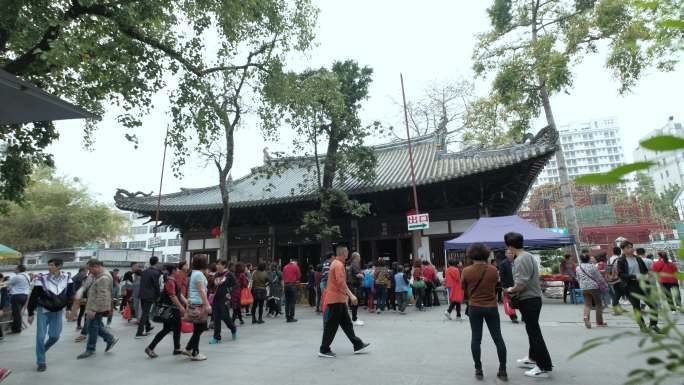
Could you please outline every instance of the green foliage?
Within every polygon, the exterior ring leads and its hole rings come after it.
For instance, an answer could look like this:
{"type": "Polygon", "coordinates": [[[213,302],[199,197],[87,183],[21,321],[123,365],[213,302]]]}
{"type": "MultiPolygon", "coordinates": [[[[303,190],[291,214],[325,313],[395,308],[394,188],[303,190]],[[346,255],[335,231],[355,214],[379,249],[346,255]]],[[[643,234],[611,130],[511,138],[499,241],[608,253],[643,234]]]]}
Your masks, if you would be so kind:
{"type": "Polygon", "coordinates": [[[675,136],[667,135],[661,135],[646,140],[641,142],[640,145],[642,147],[654,151],[672,151],[677,150],[684,149],[684,139],[675,136]]]}
{"type": "MultiPolygon", "coordinates": [[[[548,97],[561,92],[569,92],[573,83],[572,67],[582,61],[585,55],[598,52],[598,44],[605,44],[608,48],[606,65],[620,82],[620,92],[628,92],[648,67],[655,66],[662,70],[671,70],[676,62],[677,46],[681,48],[683,32],[678,26],[684,12],[683,1],[662,0],[650,7],[644,7],[641,0],[576,0],[572,2],[563,0],[537,1],[522,0],[512,1],[494,0],[488,11],[492,27],[491,31],[478,35],[479,40],[473,55],[475,72],[478,77],[493,73],[494,81],[486,102],[479,100],[473,103],[472,110],[481,109],[483,105],[497,104],[500,124],[474,130],[494,129],[499,131],[503,126],[510,137],[519,138],[529,129],[531,119],[538,117],[544,109],[549,125],[554,125],[548,97]]],[[[485,138],[500,138],[499,134],[485,135],[476,132],[475,137],[485,138]]]]}
{"type": "Polygon", "coordinates": [[[574,182],[578,184],[618,184],[626,182],[624,176],[633,172],[647,169],[653,166],[654,162],[637,162],[619,166],[605,173],[590,174],[581,176],[575,179],[574,182]]]}
{"type": "Polygon", "coordinates": [[[511,10],[511,0],[495,0],[493,5],[487,11],[490,18],[491,23],[494,27],[497,32],[502,32],[509,27],[512,19],[511,10]]]}
{"type": "Polygon", "coordinates": [[[127,220],[125,216],[103,204],[96,202],[91,196],[88,190],[75,179],[71,182],[65,178],[55,176],[52,169],[42,167],[33,174],[32,181],[27,188],[24,202],[20,204],[13,202],[5,202],[7,210],[5,215],[0,216],[0,242],[23,252],[74,247],[97,241],[111,240],[125,233],[127,220]]]}
{"type": "Polygon", "coordinates": [[[300,231],[330,239],[340,235],[338,227],[331,224],[332,217],[338,209],[349,215],[360,217],[369,214],[369,205],[350,199],[340,187],[348,179],[371,181],[375,178],[376,159],[373,151],[364,145],[364,139],[380,129],[379,123],[363,126],[358,115],[362,101],[368,98],[368,88],[372,79],[372,68],[360,66],[354,61],[334,62],[331,69],[324,68],[307,70],[301,73],[285,72],[271,72],[264,88],[264,97],[268,104],[261,109],[262,127],[265,137],[272,139],[276,138],[283,122],[294,130],[293,151],[312,159],[318,197],[320,205],[318,210],[305,213],[300,231]],[[319,151],[319,146],[325,146],[325,150],[319,151]]]}
{"type": "MultiPolygon", "coordinates": [[[[678,317],[671,315],[672,310],[683,310],[671,308],[668,303],[667,295],[663,286],[653,283],[647,278],[642,277],[639,284],[647,295],[636,295],[644,302],[658,305],[650,307],[644,315],[638,310],[632,313],[635,322],[642,323],[640,316],[649,317],[657,315],[662,333],[657,333],[642,324],[642,333],[636,333],[631,331],[621,332],[610,336],[606,336],[590,339],[584,342],[581,348],[570,356],[571,359],[601,346],[620,339],[631,339],[638,340],[638,349],[634,354],[647,356],[645,360],[647,368],[634,368],[628,372],[628,379],[625,385],[633,385],[650,383],[655,385],[670,381],[674,383],[680,383],[684,378],[684,335],[678,324],[678,317]]],[[[681,252],[684,253],[684,245],[682,245],[681,252]]]]}
{"type": "MultiPolygon", "coordinates": [[[[283,34],[278,43],[292,49],[302,49],[309,46],[317,13],[308,0],[283,1],[196,1],[150,0],[141,1],[69,0],[2,0],[0,4],[0,68],[19,76],[58,96],[66,98],[95,113],[102,115],[107,104],[114,104],[122,111],[117,118],[118,123],[132,130],[125,138],[136,143],[135,129],[141,126],[141,118],[153,108],[152,97],[167,85],[165,80],[179,74],[185,82],[181,88],[203,88],[203,83],[187,79],[186,72],[201,77],[226,63],[225,57],[232,58],[242,49],[271,36],[267,31],[283,34]],[[207,49],[219,45],[218,54],[207,54],[207,49]],[[209,55],[217,59],[212,63],[204,58],[209,55]]],[[[52,123],[42,123],[28,129],[19,125],[0,127],[0,141],[8,144],[8,157],[0,159],[0,199],[19,200],[33,165],[51,164],[51,158],[43,150],[58,137],[52,123]]],[[[85,143],[91,143],[95,122],[88,122],[85,133],[85,143]]],[[[172,105],[172,109],[184,109],[186,105],[172,105]]]]}

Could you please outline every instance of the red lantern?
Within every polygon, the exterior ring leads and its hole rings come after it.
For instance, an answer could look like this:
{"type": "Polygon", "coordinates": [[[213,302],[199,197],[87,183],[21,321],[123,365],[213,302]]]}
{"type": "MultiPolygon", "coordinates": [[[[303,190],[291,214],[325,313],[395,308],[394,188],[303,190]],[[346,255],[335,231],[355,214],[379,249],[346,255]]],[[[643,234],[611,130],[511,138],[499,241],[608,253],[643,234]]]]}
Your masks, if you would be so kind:
{"type": "Polygon", "coordinates": [[[221,234],[221,228],[219,227],[213,227],[211,231],[212,236],[218,238],[221,234]]]}

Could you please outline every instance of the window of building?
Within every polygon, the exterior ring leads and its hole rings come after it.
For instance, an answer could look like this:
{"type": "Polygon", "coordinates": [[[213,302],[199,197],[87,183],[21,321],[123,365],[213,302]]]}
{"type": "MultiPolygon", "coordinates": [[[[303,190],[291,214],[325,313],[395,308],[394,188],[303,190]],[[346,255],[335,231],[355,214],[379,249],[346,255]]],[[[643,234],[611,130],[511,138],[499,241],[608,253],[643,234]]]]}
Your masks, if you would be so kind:
{"type": "Polygon", "coordinates": [[[139,234],[146,234],[148,230],[148,227],[146,226],[134,226],[130,228],[130,233],[134,235],[139,234]]]}
{"type": "Polygon", "coordinates": [[[128,248],[131,249],[141,249],[146,247],[147,241],[133,241],[128,243],[128,248]]]}
{"type": "Polygon", "coordinates": [[[127,243],[125,242],[113,242],[110,244],[110,248],[119,249],[125,249],[127,245],[127,243]]]}
{"type": "Polygon", "coordinates": [[[171,247],[172,246],[180,246],[181,242],[181,240],[179,239],[173,238],[166,240],[166,242],[167,246],[171,247]]]}

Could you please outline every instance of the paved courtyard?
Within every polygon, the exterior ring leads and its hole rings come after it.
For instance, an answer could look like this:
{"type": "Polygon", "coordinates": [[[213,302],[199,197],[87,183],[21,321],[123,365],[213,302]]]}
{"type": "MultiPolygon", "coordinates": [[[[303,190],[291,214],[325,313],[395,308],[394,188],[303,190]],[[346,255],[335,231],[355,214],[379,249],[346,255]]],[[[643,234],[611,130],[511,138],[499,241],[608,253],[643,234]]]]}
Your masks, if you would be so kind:
{"type": "MultiPolygon", "coordinates": [[[[264,325],[247,324],[240,328],[240,338],[234,342],[225,337],[222,345],[208,345],[210,334],[203,334],[201,350],[210,358],[203,362],[192,362],[181,356],[171,356],[171,340],[170,336],[156,348],[159,358],[151,360],[142,352],[147,342],[133,339],[135,328],[116,318],[111,330],[122,339],[111,353],[104,354],[102,341],[98,341],[98,355],[82,362],[74,359],[84,348],[84,343],[74,343],[74,323],[66,323],[62,340],[48,353],[48,372],[42,373],[35,372],[34,341],[34,326],[19,336],[8,336],[0,344],[0,366],[12,368],[14,373],[6,380],[6,384],[91,385],[95,383],[188,385],[235,384],[353,384],[392,385],[497,383],[495,375],[498,366],[493,343],[486,333],[483,345],[484,382],[474,380],[469,344],[470,332],[467,321],[446,321],[442,318],[443,306],[423,313],[412,310],[405,317],[392,312],[379,315],[360,312],[367,325],[356,328],[357,334],[373,346],[368,355],[353,355],[351,345],[340,330],[332,348],[339,356],[335,359],[323,359],[316,356],[321,336],[321,320],[307,307],[297,308],[298,323],[287,325],[283,319],[267,319],[264,325]]],[[[560,384],[623,384],[628,370],[644,365],[644,357],[633,356],[638,341],[624,340],[597,349],[572,360],[568,358],[588,338],[637,329],[627,316],[607,317],[610,328],[586,330],[581,322],[581,305],[564,305],[554,300],[545,300],[542,316],[542,328],[555,365],[552,382],[560,384]]],[[[543,381],[523,377],[523,370],[515,368],[515,359],[526,355],[527,341],[523,325],[504,320],[501,326],[508,350],[510,384],[528,384],[543,381]]],[[[190,335],[183,335],[182,343],[186,342],[190,335]]]]}

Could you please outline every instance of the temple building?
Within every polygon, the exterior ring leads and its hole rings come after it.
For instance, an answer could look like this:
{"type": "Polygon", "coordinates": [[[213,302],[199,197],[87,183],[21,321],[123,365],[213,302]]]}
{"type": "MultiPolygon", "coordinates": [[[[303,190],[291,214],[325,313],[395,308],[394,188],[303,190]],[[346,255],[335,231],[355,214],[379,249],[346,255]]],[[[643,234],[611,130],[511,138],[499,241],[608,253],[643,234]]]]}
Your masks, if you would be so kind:
{"type": "MultiPolygon", "coordinates": [[[[557,149],[557,132],[546,128],[524,143],[503,145],[495,148],[472,147],[458,152],[448,152],[442,136],[433,134],[411,140],[420,213],[429,213],[430,227],[421,231],[420,258],[431,258],[438,266],[443,263],[444,241],[463,233],[478,217],[510,215],[516,212],[539,173],[557,149]]],[[[303,212],[317,208],[314,158],[266,159],[267,163],[280,162],[279,172],[272,172],[272,165],[257,167],[244,177],[229,182],[231,209],[228,247],[230,259],[247,263],[282,261],[295,257],[304,265],[319,263],[321,251],[320,242],[315,235],[298,233],[303,212]]],[[[372,183],[361,181],[350,175],[337,183],[337,187],[345,190],[351,198],[370,203],[370,215],[356,219],[340,212],[334,219],[343,234],[341,240],[360,252],[364,262],[382,258],[389,261],[407,262],[412,256],[411,234],[407,229],[407,214],[413,210],[412,183],[409,162],[408,145],[405,140],[372,147],[377,157],[376,176],[372,183]]],[[[218,186],[184,189],[178,192],[160,196],[160,221],[179,230],[181,235],[181,256],[187,258],[196,253],[208,253],[213,261],[218,253],[220,244],[218,227],[221,221],[222,207],[218,186]]],[[[118,208],[154,218],[157,207],[157,197],[119,189],[114,199],[118,208]]]]}

